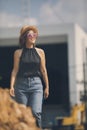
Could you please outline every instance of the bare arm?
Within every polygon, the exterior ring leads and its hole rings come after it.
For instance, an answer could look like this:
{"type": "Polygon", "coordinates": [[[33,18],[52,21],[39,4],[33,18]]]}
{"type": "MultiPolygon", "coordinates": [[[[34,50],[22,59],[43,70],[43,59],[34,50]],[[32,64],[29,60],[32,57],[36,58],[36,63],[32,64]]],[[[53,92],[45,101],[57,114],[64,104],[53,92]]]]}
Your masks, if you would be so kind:
{"type": "Polygon", "coordinates": [[[19,61],[19,50],[16,50],[14,53],[14,62],[13,69],[11,75],[10,88],[10,94],[11,96],[15,96],[14,93],[14,85],[16,77],[18,71],[19,61]]]}
{"type": "Polygon", "coordinates": [[[41,71],[43,78],[43,79],[45,83],[45,86],[44,95],[46,99],[49,95],[49,84],[47,71],[46,67],[46,63],[45,54],[43,50],[41,50],[41,71]]]}

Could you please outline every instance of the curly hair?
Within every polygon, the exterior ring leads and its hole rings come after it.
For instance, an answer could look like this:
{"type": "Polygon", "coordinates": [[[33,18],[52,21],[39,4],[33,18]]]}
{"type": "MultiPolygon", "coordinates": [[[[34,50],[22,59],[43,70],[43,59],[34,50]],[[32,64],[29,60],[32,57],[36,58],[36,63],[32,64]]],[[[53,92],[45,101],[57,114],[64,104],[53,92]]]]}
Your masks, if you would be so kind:
{"type": "Polygon", "coordinates": [[[38,30],[36,26],[29,26],[25,25],[27,26],[23,26],[20,31],[19,44],[22,48],[24,48],[26,44],[27,37],[27,33],[31,30],[35,33],[36,33],[38,37],[38,30]]]}

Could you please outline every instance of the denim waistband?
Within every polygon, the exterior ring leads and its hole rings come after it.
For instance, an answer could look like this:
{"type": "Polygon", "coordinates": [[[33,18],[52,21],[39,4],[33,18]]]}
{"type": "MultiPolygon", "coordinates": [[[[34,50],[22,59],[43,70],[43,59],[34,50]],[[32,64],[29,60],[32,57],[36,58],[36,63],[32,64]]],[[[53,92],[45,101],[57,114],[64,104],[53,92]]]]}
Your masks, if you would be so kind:
{"type": "Polygon", "coordinates": [[[26,76],[22,77],[17,77],[17,79],[30,79],[28,78],[33,79],[41,79],[41,77],[39,76],[30,76],[24,77],[26,76]]]}

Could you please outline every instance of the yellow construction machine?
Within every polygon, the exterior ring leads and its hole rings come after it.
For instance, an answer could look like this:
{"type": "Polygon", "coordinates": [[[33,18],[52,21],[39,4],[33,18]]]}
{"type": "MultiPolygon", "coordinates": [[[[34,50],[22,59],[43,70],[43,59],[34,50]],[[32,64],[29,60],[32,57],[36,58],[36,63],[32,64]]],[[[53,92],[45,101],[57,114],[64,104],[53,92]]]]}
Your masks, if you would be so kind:
{"type": "Polygon", "coordinates": [[[76,104],[71,108],[71,112],[70,116],[66,117],[56,117],[56,121],[59,122],[61,121],[61,127],[66,126],[64,127],[73,126],[73,130],[84,130],[84,125],[83,125],[85,121],[85,106],[83,102],[82,104],[78,104],[80,105],[76,104]]]}

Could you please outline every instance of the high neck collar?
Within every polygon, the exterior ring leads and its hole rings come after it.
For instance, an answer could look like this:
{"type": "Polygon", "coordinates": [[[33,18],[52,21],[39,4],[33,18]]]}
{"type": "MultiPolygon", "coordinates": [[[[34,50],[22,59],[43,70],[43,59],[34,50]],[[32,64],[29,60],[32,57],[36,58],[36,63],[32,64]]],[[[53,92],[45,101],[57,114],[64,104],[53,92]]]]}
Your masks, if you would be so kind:
{"type": "Polygon", "coordinates": [[[29,47],[31,48],[27,47],[24,47],[24,49],[28,50],[32,50],[36,48],[34,47],[29,47]]]}

